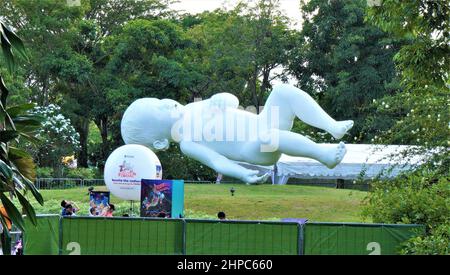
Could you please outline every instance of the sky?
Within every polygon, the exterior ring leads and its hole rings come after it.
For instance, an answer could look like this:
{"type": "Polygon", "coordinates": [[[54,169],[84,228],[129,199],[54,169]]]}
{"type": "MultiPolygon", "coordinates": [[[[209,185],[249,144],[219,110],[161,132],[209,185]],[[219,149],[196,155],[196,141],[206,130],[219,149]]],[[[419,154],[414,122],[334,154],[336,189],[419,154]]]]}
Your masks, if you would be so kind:
{"type": "MultiPolygon", "coordinates": [[[[224,6],[229,8],[235,6],[240,0],[179,0],[179,3],[171,4],[173,5],[169,6],[175,10],[181,11],[185,11],[192,14],[200,13],[207,10],[210,11],[224,6]]],[[[280,0],[280,6],[281,10],[285,13],[285,15],[292,19],[292,25],[300,23],[300,0],[280,0]]]]}

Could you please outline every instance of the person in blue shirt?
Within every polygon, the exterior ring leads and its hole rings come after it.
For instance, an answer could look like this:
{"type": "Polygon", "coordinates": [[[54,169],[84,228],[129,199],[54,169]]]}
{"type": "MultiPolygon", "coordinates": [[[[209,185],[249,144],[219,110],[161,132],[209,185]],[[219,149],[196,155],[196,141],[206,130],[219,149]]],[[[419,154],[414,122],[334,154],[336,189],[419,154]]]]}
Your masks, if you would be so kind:
{"type": "Polygon", "coordinates": [[[62,200],[61,203],[62,211],[61,209],[61,214],[62,216],[66,216],[68,214],[67,211],[67,206],[71,204],[72,214],[75,214],[79,209],[75,204],[74,202],[66,201],[67,200],[62,200]]]}
{"type": "Polygon", "coordinates": [[[67,204],[68,203],[64,200],[62,200],[61,203],[62,211],[61,212],[61,216],[65,216],[65,208],[67,204]]]}

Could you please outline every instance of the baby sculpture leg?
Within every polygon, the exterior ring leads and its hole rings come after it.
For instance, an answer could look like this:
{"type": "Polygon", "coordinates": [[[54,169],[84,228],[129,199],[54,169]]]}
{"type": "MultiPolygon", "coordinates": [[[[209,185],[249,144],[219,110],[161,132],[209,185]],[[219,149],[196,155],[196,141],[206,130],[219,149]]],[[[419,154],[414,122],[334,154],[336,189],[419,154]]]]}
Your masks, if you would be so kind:
{"type": "Polygon", "coordinates": [[[282,85],[277,85],[271,93],[260,115],[263,119],[272,116],[271,112],[274,111],[273,106],[279,112],[280,130],[290,130],[292,125],[293,119],[297,117],[304,122],[312,126],[319,128],[328,132],[337,139],[342,138],[348,130],[352,128],[353,124],[353,120],[337,121],[330,117],[316,102],[311,96],[299,89],[291,85],[281,84],[282,85]]]}
{"type": "Polygon", "coordinates": [[[299,89],[292,86],[291,85],[277,85],[271,93],[260,116],[267,121],[275,114],[272,112],[278,112],[279,122],[280,126],[279,129],[271,129],[271,137],[277,136],[274,150],[288,155],[306,157],[314,159],[322,163],[331,169],[341,162],[346,152],[345,146],[343,142],[333,147],[318,144],[299,134],[290,132],[292,126],[293,120],[297,117],[304,122],[310,125],[327,131],[336,138],[341,138],[353,125],[353,121],[349,120],[345,121],[337,121],[332,118],[306,93],[299,89]]]}
{"type": "Polygon", "coordinates": [[[247,169],[241,166],[222,155],[204,145],[195,142],[189,141],[180,141],[180,148],[183,153],[188,156],[199,161],[205,165],[215,170],[216,172],[239,179],[247,183],[255,183],[265,179],[267,175],[258,176],[258,171],[256,170],[247,169]]]}
{"type": "Polygon", "coordinates": [[[278,150],[280,152],[288,155],[305,157],[317,160],[331,169],[341,162],[344,157],[346,153],[345,145],[342,141],[336,146],[331,146],[321,145],[314,142],[307,138],[302,135],[295,133],[283,130],[272,130],[277,131],[276,135],[279,137],[278,150]]]}

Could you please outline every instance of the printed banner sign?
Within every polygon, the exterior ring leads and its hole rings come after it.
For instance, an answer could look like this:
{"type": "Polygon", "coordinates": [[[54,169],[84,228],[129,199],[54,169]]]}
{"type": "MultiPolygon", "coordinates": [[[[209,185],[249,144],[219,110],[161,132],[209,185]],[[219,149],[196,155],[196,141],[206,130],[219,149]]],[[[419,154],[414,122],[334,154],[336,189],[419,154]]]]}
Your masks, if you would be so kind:
{"type": "Polygon", "coordinates": [[[141,217],[156,217],[177,218],[183,214],[184,200],[184,182],[181,180],[158,180],[142,179],[141,188],[141,200],[140,211],[141,217]]]}
{"type": "Polygon", "coordinates": [[[140,201],[141,185],[140,187],[142,178],[149,179],[162,179],[162,170],[160,161],[154,153],[148,148],[144,146],[135,144],[131,144],[122,146],[116,149],[108,158],[105,165],[104,176],[105,182],[109,190],[116,196],[125,200],[140,201]]]}

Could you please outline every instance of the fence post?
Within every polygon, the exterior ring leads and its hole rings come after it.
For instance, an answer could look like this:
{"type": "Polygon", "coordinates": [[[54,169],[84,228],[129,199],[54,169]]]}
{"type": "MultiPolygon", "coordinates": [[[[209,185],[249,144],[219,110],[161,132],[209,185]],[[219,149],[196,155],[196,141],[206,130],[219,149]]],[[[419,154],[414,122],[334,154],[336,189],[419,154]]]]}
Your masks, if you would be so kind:
{"type": "Polygon", "coordinates": [[[60,216],[59,221],[59,253],[57,254],[62,255],[63,247],[62,249],[63,243],[63,235],[62,222],[63,216],[60,216]]]}
{"type": "Polygon", "coordinates": [[[304,255],[304,232],[303,228],[305,224],[298,223],[298,255],[304,255]]]}
{"type": "Polygon", "coordinates": [[[182,243],[182,255],[186,255],[186,226],[187,228],[186,223],[186,221],[183,217],[182,221],[183,221],[182,243]]]}
{"type": "Polygon", "coordinates": [[[344,187],[344,180],[342,179],[337,179],[336,182],[336,189],[343,189],[344,187]]]}

